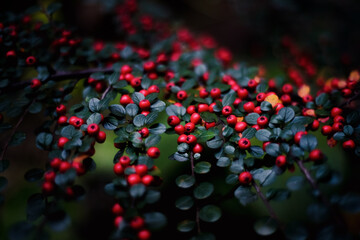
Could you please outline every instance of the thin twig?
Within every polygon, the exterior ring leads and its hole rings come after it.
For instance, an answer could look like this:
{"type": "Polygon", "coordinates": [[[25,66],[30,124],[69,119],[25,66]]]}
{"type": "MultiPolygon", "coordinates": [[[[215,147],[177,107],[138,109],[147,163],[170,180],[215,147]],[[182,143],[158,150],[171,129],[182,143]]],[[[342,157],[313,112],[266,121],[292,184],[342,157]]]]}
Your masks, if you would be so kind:
{"type": "Polygon", "coordinates": [[[3,160],[8,147],[9,147],[10,141],[11,143],[12,138],[16,132],[19,126],[20,126],[29,110],[31,105],[35,102],[35,99],[33,99],[33,100],[27,107],[23,113],[20,117],[18,121],[14,127],[8,139],[3,147],[3,148],[0,155],[0,161],[2,161],[3,160]]]}
{"type": "Polygon", "coordinates": [[[345,107],[345,106],[350,104],[350,103],[358,98],[360,98],[360,91],[356,93],[355,94],[355,95],[350,98],[346,101],[339,105],[339,108],[345,107]]]}
{"type": "Polygon", "coordinates": [[[102,95],[101,98],[101,100],[105,98],[108,93],[112,88],[112,87],[113,86],[109,85],[102,95]]]}
{"type": "MultiPolygon", "coordinates": [[[[199,208],[200,207],[196,206],[196,214],[195,218],[197,226],[197,230],[198,234],[201,233],[200,225],[199,208]]],[[[191,177],[192,175],[195,179],[194,164],[194,157],[193,152],[190,152],[190,156],[191,170],[191,177]]]]}
{"type": "Polygon", "coordinates": [[[312,187],[317,193],[317,195],[326,207],[328,207],[333,216],[333,217],[339,225],[340,226],[344,228],[346,228],[346,225],[344,220],[339,212],[333,207],[328,199],[322,192],[319,188],[316,182],[312,177],[309,171],[305,166],[302,160],[298,160],[296,161],[301,171],[305,176],[305,177],[312,187]]]}
{"type": "MultiPolygon", "coordinates": [[[[51,75],[46,79],[42,82],[44,83],[51,80],[54,81],[59,81],[73,79],[78,79],[88,77],[92,74],[98,72],[109,73],[113,72],[112,66],[107,68],[92,68],[84,70],[68,72],[66,71],[57,72],[57,73],[51,75]]],[[[31,84],[31,80],[26,80],[28,81],[17,82],[8,86],[2,90],[4,91],[2,92],[10,92],[18,90],[30,85],[31,84]]]]}
{"type": "Polygon", "coordinates": [[[257,194],[263,202],[269,213],[271,218],[275,220],[278,224],[281,229],[284,229],[284,227],[280,221],[279,218],[272,207],[267,199],[261,191],[260,187],[257,185],[255,181],[252,181],[252,185],[253,185],[257,193],[257,194]]]}

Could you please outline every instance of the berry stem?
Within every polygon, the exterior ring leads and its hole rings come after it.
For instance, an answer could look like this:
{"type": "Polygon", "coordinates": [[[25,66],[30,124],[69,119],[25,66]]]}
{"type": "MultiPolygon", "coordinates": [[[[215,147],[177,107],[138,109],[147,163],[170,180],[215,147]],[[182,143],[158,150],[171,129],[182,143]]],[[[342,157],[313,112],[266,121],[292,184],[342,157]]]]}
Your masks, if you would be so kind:
{"type": "MultiPolygon", "coordinates": [[[[69,72],[65,71],[60,71],[54,74],[50,74],[48,78],[43,81],[42,82],[42,83],[46,83],[50,80],[55,81],[59,81],[71,79],[78,79],[88,77],[92,74],[97,72],[110,73],[114,71],[111,66],[108,68],[92,68],[84,70],[74,71],[69,72]]],[[[27,86],[31,83],[31,80],[26,80],[28,81],[19,82],[12,84],[7,87],[3,89],[3,92],[10,92],[25,88],[27,86]]]]}
{"type": "Polygon", "coordinates": [[[33,99],[28,105],[23,113],[20,117],[18,121],[14,127],[8,139],[4,145],[1,152],[0,157],[0,161],[2,161],[3,160],[8,147],[10,143],[12,138],[23,121],[30,108],[30,107],[35,101],[35,99],[33,99]]]}
{"type": "Polygon", "coordinates": [[[109,85],[104,92],[101,97],[101,100],[105,98],[109,91],[111,91],[112,87],[113,86],[109,85]]]}
{"type": "MultiPolygon", "coordinates": [[[[199,207],[196,203],[196,202],[195,200],[196,208],[196,214],[195,218],[197,226],[197,230],[198,234],[201,233],[200,222],[199,211],[199,207]]],[[[193,152],[190,152],[190,156],[191,170],[191,174],[195,179],[194,164],[194,156],[193,152]]]]}
{"type": "Polygon", "coordinates": [[[342,227],[342,228],[346,228],[346,225],[341,215],[331,204],[327,197],[324,195],[318,186],[316,182],[312,177],[309,171],[305,166],[302,160],[298,160],[296,161],[301,171],[305,176],[305,177],[312,187],[316,192],[318,197],[327,208],[329,209],[338,225],[342,227]]]}
{"type": "Polygon", "coordinates": [[[339,105],[338,107],[341,108],[346,107],[344,106],[348,105],[353,101],[359,98],[360,98],[360,91],[357,92],[357,93],[346,101],[339,105]]]}
{"type": "Polygon", "coordinates": [[[284,228],[283,224],[280,222],[279,218],[274,210],[271,206],[269,202],[262,192],[259,185],[254,181],[252,181],[252,184],[261,200],[262,200],[270,215],[270,217],[276,221],[281,229],[283,230],[284,228]]]}

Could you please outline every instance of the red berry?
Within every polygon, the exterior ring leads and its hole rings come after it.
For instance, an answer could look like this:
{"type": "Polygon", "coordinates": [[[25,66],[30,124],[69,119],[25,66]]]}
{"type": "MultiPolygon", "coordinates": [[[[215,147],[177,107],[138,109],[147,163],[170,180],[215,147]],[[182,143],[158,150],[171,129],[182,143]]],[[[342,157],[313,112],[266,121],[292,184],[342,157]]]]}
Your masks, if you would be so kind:
{"type": "Polygon", "coordinates": [[[282,155],[279,155],[276,159],[275,163],[276,165],[277,166],[281,168],[282,167],[286,165],[286,156],[282,155]]]}
{"type": "Polygon", "coordinates": [[[225,116],[227,116],[231,114],[232,112],[232,108],[230,106],[227,106],[223,107],[222,111],[222,115],[225,116]]]}
{"type": "Polygon", "coordinates": [[[126,95],[122,95],[122,97],[120,99],[120,104],[125,105],[130,104],[132,101],[131,97],[129,95],[125,94],[126,95]]]}
{"type": "Polygon", "coordinates": [[[114,224],[117,229],[122,222],[123,220],[123,217],[121,216],[117,216],[114,221],[114,224]]]}
{"type": "Polygon", "coordinates": [[[57,123],[60,125],[66,125],[67,123],[67,117],[65,116],[60,116],[58,119],[57,123]]]}
{"type": "Polygon", "coordinates": [[[342,131],[344,126],[343,125],[343,124],[339,122],[335,122],[332,126],[332,130],[335,132],[337,132],[342,131]]]}
{"type": "Polygon", "coordinates": [[[26,58],[26,64],[29,66],[31,66],[35,64],[36,62],[36,58],[34,56],[30,56],[26,58]]]}
{"type": "Polygon", "coordinates": [[[151,175],[146,175],[144,176],[143,176],[141,180],[144,185],[146,186],[150,186],[154,180],[154,177],[151,175]]]}
{"type": "Polygon", "coordinates": [[[59,168],[59,172],[63,173],[70,169],[71,168],[71,164],[70,163],[66,161],[62,161],[60,164],[59,168]]]}
{"type": "Polygon", "coordinates": [[[121,67],[121,74],[131,73],[132,72],[132,68],[128,65],[125,65],[121,67]]]}
{"type": "Polygon", "coordinates": [[[344,142],[343,143],[342,145],[345,150],[349,150],[348,149],[350,150],[355,148],[355,143],[354,141],[350,139],[351,140],[348,140],[344,142]]]}
{"type": "Polygon", "coordinates": [[[342,90],[342,95],[346,98],[351,96],[352,92],[352,90],[348,88],[346,88],[342,90]]]}
{"type": "Polygon", "coordinates": [[[147,138],[149,135],[149,129],[145,127],[143,128],[139,131],[141,135],[142,138],[147,138]]]}
{"type": "Polygon", "coordinates": [[[139,175],[137,174],[130,174],[127,178],[127,182],[128,182],[130,186],[137,184],[141,182],[141,179],[139,175]]]}
{"type": "Polygon", "coordinates": [[[119,158],[119,163],[123,166],[125,167],[130,165],[131,161],[130,157],[126,156],[123,156],[119,158]]]}
{"type": "Polygon", "coordinates": [[[196,107],[193,105],[191,105],[187,107],[187,113],[191,115],[192,114],[196,112],[196,107]]]}
{"type": "Polygon", "coordinates": [[[44,173],[44,180],[49,182],[53,182],[54,181],[56,176],[55,172],[51,170],[52,171],[48,171],[44,173]]]}
{"type": "Polygon", "coordinates": [[[322,152],[320,151],[322,150],[316,149],[312,150],[309,154],[309,159],[312,161],[317,161],[322,160],[324,156],[322,152]]]}
{"type": "Polygon", "coordinates": [[[98,81],[95,85],[95,91],[99,93],[101,93],[105,90],[106,86],[106,84],[102,81],[98,81]]]}
{"type": "Polygon", "coordinates": [[[181,120],[179,119],[180,118],[174,115],[170,116],[169,116],[167,120],[167,123],[171,126],[175,126],[179,125],[181,120]]]}
{"type": "Polygon", "coordinates": [[[244,88],[240,88],[237,92],[239,98],[242,100],[246,99],[248,96],[248,90],[244,88]]]}
{"type": "Polygon", "coordinates": [[[131,220],[130,224],[131,228],[136,229],[136,230],[140,229],[144,227],[145,223],[144,219],[138,216],[136,216],[131,220]]]}
{"type": "Polygon", "coordinates": [[[160,91],[159,87],[156,85],[152,85],[148,88],[148,92],[149,94],[154,93],[159,93],[160,91]]]}
{"type": "Polygon", "coordinates": [[[256,80],[254,79],[250,79],[248,82],[248,87],[252,89],[256,88],[256,87],[258,84],[256,80]]]}
{"type": "Polygon", "coordinates": [[[284,84],[282,88],[282,91],[286,94],[291,94],[293,92],[293,88],[292,85],[287,83],[288,84],[284,84]]]}
{"type": "Polygon", "coordinates": [[[236,123],[235,127],[235,131],[241,133],[239,132],[243,132],[247,127],[247,126],[246,122],[240,122],[236,123]]]}
{"type": "Polygon", "coordinates": [[[211,128],[216,126],[216,124],[217,123],[213,122],[208,123],[210,122],[205,122],[205,127],[207,130],[211,128]]]}
{"type": "Polygon", "coordinates": [[[140,164],[135,166],[135,171],[138,175],[142,177],[143,176],[148,172],[148,168],[147,165],[143,164],[140,164]]]}
{"type": "Polygon", "coordinates": [[[175,126],[174,130],[175,130],[176,133],[180,135],[184,133],[185,131],[185,127],[184,126],[179,124],[180,125],[175,126]]]}
{"type": "Polygon", "coordinates": [[[190,120],[192,123],[197,124],[201,121],[201,117],[199,113],[193,113],[190,118],[190,120]]]}
{"type": "Polygon", "coordinates": [[[251,144],[250,140],[246,138],[241,138],[238,143],[240,149],[245,150],[250,148],[251,144]]]}
{"type": "Polygon", "coordinates": [[[195,124],[191,122],[187,123],[186,123],[184,127],[186,133],[190,133],[194,131],[195,129],[195,124]]]}
{"type": "Polygon", "coordinates": [[[205,98],[208,97],[209,93],[210,92],[205,91],[207,90],[203,88],[199,91],[199,95],[201,98],[205,98]]]}
{"type": "Polygon", "coordinates": [[[156,64],[152,61],[147,61],[149,62],[145,62],[143,65],[144,71],[150,72],[151,71],[155,70],[156,64]]]}
{"type": "Polygon", "coordinates": [[[256,100],[259,102],[261,102],[265,100],[266,96],[266,94],[264,93],[259,93],[258,95],[257,93],[256,100]]]}
{"type": "Polygon", "coordinates": [[[87,128],[87,131],[90,136],[96,136],[98,133],[100,129],[98,125],[99,124],[93,123],[91,124],[89,124],[87,128]]]}
{"type": "Polygon", "coordinates": [[[84,123],[83,119],[79,118],[75,116],[73,116],[69,118],[69,124],[77,128],[80,128],[83,123],[84,123]]]}
{"type": "Polygon", "coordinates": [[[234,115],[229,115],[226,120],[227,120],[228,125],[232,126],[236,126],[234,125],[237,124],[237,117],[234,115]]]}
{"type": "Polygon", "coordinates": [[[265,127],[268,123],[268,118],[265,116],[260,116],[257,120],[257,124],[261,127],[265,127]]]}
{"type": "Polygon", "coordinates": [[[255,106],[253,102],[248,102],[244,104],[243,107],[246,112],[250,113],[254,111],[255,107],[255,106]]]}
{"type": "Polygon", "coordinates": [[[55,187],[53,183],[51,182],[46,181],[46,183],[45,181],[42,185],[42,190],[44,194],[51,194],[54,190],[55,187]]]}
{"type": "Polygon", "coordinates": [[[140,240],[146,240],[150,239],[151,235],[150,231],[146,229],[142,229],[144,230],[139,231],[137,235],[137,236],[139,239],[140,240]]]}
{"type": "Polygon", "coordinates": [[[262,107],[258,106],[254,108],[254,112],[260,114],[262,113],[261,108],[262,107]]]}
{"type": "Polygon", "coordinates": [[[197,142],[197,138],[193,135],[188,135],[186,138],[186,143],[190,145],[192,145],[196,143],[197,142]]]}
{"type": "Polygon", "coordinates": [[[186,141],[187,136],[188,135],[182,134],[178,137],[177,142],[178,144],[183,143],[187,142],[186,141]]]}
{"type": "Polygon", "coordinates": [[[280,98],[283,104],[287,105],[291,104],[292,99],[291,99],[290,95],[286,94],[285,94],[280,97],[282,98],[280,98]]]}
{"type": "Polygon", "coordinates": [[[66,109],[65,105],[61,104],[56,107],[56,111],[58,115],[64,115],[66,113],[66,109]]]}
{"type": "Polygon", "coordinates": [[[209,112],[213,113],[214,112],[214,108],[216,105],[216,103],[211,103],[209,106],[209,112]]]}
{"type": "Polygon", "coordinates": [[[134,78],[130,81],[130,85],[134,88],[140,87],[141,85],[141,78],[136,77],[138,78],[134,78]]]}
{"type": "Polygon", "coordinates": [[[120,164],[122,163],[117,163],[115,164],[114,165],[113,170],[116,175],[120,176],[124,174],[124,167],[120,164]]]}
{"type": "Polygon", "coordinates": [[[147,155],[152,158],[158,158],[160,155],[160,150],[156,147],[150,147],[147,151],[147,155]]]}
{"type": "Polygon", "coordinates": [[[246,185],[252,182],[252,176],[250,172],[246,171],[245,171],[239,174],[239,180],[240,184],[246,185]]]}
{"type": "Polygon", "coordinates": [[[193,150],[192,148],[193,153],[201,153],[203,150],[203,146],[201,144],[197,143],[193,148],[193,150]]]}
{"type": "Polygon", "coordinates": [[[139,102],[139,106],[141,110],[149,110],[149,109],[151,105],[149,100],[145,99],[144,99],[139,102]]]}
{"type": "Polygon", "coordinates": [[[331,117],[333,117],[333,118],[337,116],[342,114],[342,112],[343,112],[341,108],[335,107],[331,109],[331,117]]]}
{"type": "Polygon", "coordinates": [[[7,52],[6,55],[7,58],[15,58],[16,56],[16,55],[15,51],[11,50],[7,52]]]}
{"type": "Polygon", "coordinates": [[[69,139],[65,137],[60,137],[58,141],[57,147],[58,146],[61,150],[63,148],[65,144],[69,141],[69,139]]]}
{"type": "Polygon", "coordinates": [[[213,99],[215,99],[220,98],[221,94],[221,90],[218,88],[213,88],[212,90],[211,88],[210,94],[213,99]]]}
{"type": "Polygon", "coordinates": [[[185,100],[187,98],[187,94],[186,91],[182,90],[180,90],[177,94],[177,99],[181,101],[185,100]]]}
{"type": "Polygon", "coordinates": [[[112,213],[115,215],[122,215],[124,213],[124,209],[123,208],[119,203],[115,203],[112,208],[112,213]]]}
{"type": "Polygon", "coordinates": [[[331,126],[330,125],[326,125],[324,126],[323,126],[321,130],[322,134],[326,136],[331,135],[333,130],[331,126]]]}
{"type": "Polygon", "coordinates": [[[54,169],[58,169],[62,161],[60,158],[53,158],[50,163],[50,166],[54,169]]]}
{"type": "Polygon", "coordinates": [[[97,135],[96,136],[96,141],[99,143],[104,143],[106,139],[106,133],[103,131],[99,131],[97,135]]]}
{"type": "Polygon", "coordinates": [[[31,82],[30,88],[31,87],[33,89],[37,89],[41,87],[42,84],[40,80],[38,79],[33,79],[31,82]]]}
{"type": "Polygon", "coordinates": [[[139,92],[145,96],[147,96],[149,94],[147,90],[143,89],[139,91],[139,92]]]}
{"type": "Polygon", "coordinates": [[[320,124],[318,120],[315,119],[312,123],[311,126],[311,130],[316,131],[319,127],[320,124]]]}
{"type": "Polygon", "coordinates": [[[339,115],[338,115],[334,117],[334,122],[339,122],[344,124],[345,122],[345,120],[343,116],[339,115]]]}
{"type": "Polygon", "coordinates": [[[202,103],[198,105],[198,112],[201,113],[201,112],[205,112],[209,111],[209,108],[208,104],[202,103]]]}

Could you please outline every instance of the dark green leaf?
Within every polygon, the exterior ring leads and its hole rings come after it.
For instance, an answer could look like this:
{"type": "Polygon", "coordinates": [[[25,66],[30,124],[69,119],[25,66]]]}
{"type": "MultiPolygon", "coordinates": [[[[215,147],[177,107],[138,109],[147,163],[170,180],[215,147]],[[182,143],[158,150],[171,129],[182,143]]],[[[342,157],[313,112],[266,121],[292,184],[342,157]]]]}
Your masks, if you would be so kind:
{"type": "Polygon", "coordinates": [[[33,114],[35,114],[41,112],[42,108],[42,104],[39,102],[34,102],[30,105],[29,110],[29,112],[33,114]]]}
{"type": "Polygon", "coordinates": [[[89,109],[93,112],[98,112],[100,109],[100,100],[96,98],[92,98],[91,100],[90,98],[89,105],[89,109]]]}
{"type": "Polygon", "coordinates": [[[183,196],[176,200],[175,204],[177,208],[179,208],[181,210],[187,210],[191,208],[194,204],[193,198],[190,196],[183,196]]]}
{"type": "Polygon", "coordinates": [[[5,159],[2,159],[0,162],[0,173],[5,171],[9,166],[9,161],[5,159]]]}
{"type": "Polygon", "coordinates": [[[216,136],[216,133],[212,131],[208,130],[210,131],[203,130],[205,131],[201,131],[200,135],[197,138],[197,142],[204,142],[210,139],[211,139],[216,136]]]}
{"type": "Polygon", "coordinates": [[[215,136],[215,138],[206,142],[207,146],[210,148],[216,149],[221,147],[223,143],[223,141],[219,136],[215,136]]]}
{"type": "Polygon", "coordinates": [[[138,114],[138,116],[137,114],[133,120],[133,124],[137,127],[141,127],[145,124],[146,118],[146,116],[142,114],[138,114]]]}
{"type": "Polygon", "coordinates": [[[280,109],[278,113],[282,118],[282,120],[286,123],[290,122],[295,117],[295,113],[293,109],[289,107],[285,107],[281,109],[280,109]]]}
{"type": "Polygon", "coordinates": [[[310,152],[310,151],[314,150],[317,146],[317,139],[314,135],[308,134],[304,135],[303,135],[300,140],[300,147],[306,151],[310,152]]]}
{"type": "Polygon", "coordinates": [[[234,102],[237,95],[235,91],[231,90],[230,91],[230,92],[226,94],[223,98],[222,102],[223,106],[229,106],[233,105],[234,102]]]}
{"type": "Polygon", "coordinates": [[[255,137],[259,140],[264,142],[269,141],[270,141],[270,137],[271,133],[269,130],[265,129],[261,129],[257,131],[255,135],[255,137]]]}
{"type": "Polygon", "coordinates": [[[351,136],[354,132],[354,128],[350,125],[345,125],[343,129],[344,134],[347,136],[351,136]]]}
{"type": "Polygon", "coordinates": [[[125,116],[126,112],[124,107],[118,104],[112,104],[114,105],[110,105],[109,108],[110,112],[115,115],[119,117],[121,117],[125,116]]]}
{"type": "Polygon", "coordinates": [[[145,201],[149,204],[151,204],[157,202],[160,198],[161,195],[159,191],[153,190],[149,189],[151,190],[147,190],[147,193],[145,197],[145,201]]]}
{"type": "Polygon", "coordinates": [[[135,104],[128,104],[125,109],[126,109],[126,113],[130,116],[132,117],[136,116],[139,110],[139,107],[135,104]]]}
{"type": "Polygon", "coordinates": [[[134,198],[139,198],[143,196],[146,190],[146,189],[145,185],[144,185],[140,183],[141,184],[136,184],[132,186],[131,187],[129,191],[131,197],[132,196],[134,198]]]}
{"type": "Polygon", "coordinates": [[[152,135],[148,137],[147,137],[145,141],[145,146],[148,148],[152,146],[154,146],[159,143],[161,139],[160,135],[152,135]]]}
{"type": "Polygon", "coordinates": [[[196,173],[200,174],[204,174],[209,172],[211,167],[211,164],[210,163],[205,161],[200,161],[202,162],[199,162],[195,165],[194,170],[196,173]]]}
{"type": "Polygon", "coordinates": [[[356,193],[347,193],[347,194],[341,197],[339,203],[340,207],[346,211],[353,213],[359,213],[360,211],[360,195],[356,193]]]}
{"type": "Polygon", "coordinates": [[[26,134],[23,132],[16,132],[12,137],[9,143],[9,146],[16,146],[21,144],[26,138],[26,134]]]}
{"type": "Polygon", "coordinates": [[[274,171],[269,169],[264,170],[266,169],[259,168],[251,172],[254,179],[258,180],[260,184],[260,185],[265,186],[269,185],[275,181],[276,175],[274,171]]]}
{"type": "Polygon", "coordinates": [[[98,124],[101,122],[102,118],[100,113],[94,113],[90,115],[86,122],[88,125],[93,123],[98,124]]]}
{"type": "Polygon", "coordinates": [[[303,176],[293,176],[291,177],[287,180],[286,185],[289,190],[294,191],[299,190],[304,185],[305,181],[303,176]]]}
{"type": "Polygon", "coordinates": [[[166,105],[163,101],[159,100],[158,101],[151,105],[151,108],[150,106],[151,111],[154,111],[161,112],[165,109],[166,105]]]}
{"type": "Polygon", "coordinates": [[[131,97],[135,104],[139,105],[139,103],[140,101],[145,99],[145,97],[142,93],[138,92],[134,92],[131,97]]]}
{"type": "Polygon", "coordinates": [[[157,123],[153,125],[149,128],[149,132],[153,134],[159,134],[159,135],[165,132],[166,130],[166,126],[164,124],[160,123],[157,123]]]}
{"type": "Polygon", "coordinates": [[[255,125],[257,124],[257,119],[261,116],[257,113],[250,113],[245,116],[245,120],[248,124],[255,125]]]}
{"type": "Polygon", "coordinates": [[[263,236],[268,236],[276,232],[278,226],[277,222],[273,219],[269,217],[265,217],[255,222],[254,227],[255,232],[260,235],[263,236]]]}
{"type": "Polygon", "coordinates": [[[327,93],[322,93],[316,97],[315,102],[317,106],[323,106],[329,99],[329,97],[327,93]]]}
{"type": "Polygon", "coordinates": [[[217,117],[216,114],[208,112],[201,112],[200,115],[202,119],[206,122],[215,122],[217,121],[217,117]]]}
{"type": "Polygon", "coordinates": [[[317,223],[321,223],[328,219],[330,217],[329,214],[329,209],[325,206],[321,204],[317,203],[312,203],[314,204],[309,205],[307,209],[307,213],[311,221],[317,223]]]}
{"type": "Polygon", "coordinates": [[[285,234],[287,239],[292,240],[304,240],[308,239],[308,233],[306,228],[299,223],[296,222],[296,223],[287,224],[285,230],[285,234]]]}
{"type": "Polygon", "coordinates": [[[158,112],[155,111],[150,113],[146,116],[146,119],[145,124],[147,125],[153,123],[158,117],[158,112]]]}
{"type": "Polygon", "coordinates": [[[147,226],[152,230],[159,229],[165,226],[167,222],[165,215],[159,212],[152,212],[150,213],[145,213],[144,215],[144,219],[147,226]]]}
{"type": "Polygon", "coordinates": [[[229,166],[231,162],[229,158],[227,157],[220,157],[217,162],[217,166],[221,167],[225,167],[229,166]]]}
{"type": "Polygon", "coordinates": [[[197,199],[204,199],[208,197],[213,193],[214,189],[214,185],[208,182],[201,182],[194,190],[194,197],[197,199]]]}
{"type": "Polygon", "coordinates": [[[262,103],[261,101],[260,107],[261,111],[266,112],[272,110],[272,106],[270,102],[264,101],[262,103]]]}
{"type": "Polygon", "coordinates": [[[112,85],[116,84],[119,80],[120,73],[119,72],[115,72],[111,74],[108,78],[108,82],[111,86],[112,85]]]}
{"type": "Polygon", "coordinates": [[[243,131],[242,136],[242,138],[245,138],[250,139],[254,137],[256,133],[256,129],[254,128],[247,128],[247,129],[243,131]]]}
{"type": "Polygon", "coordinates": [[[178,231],[183,232],[189,232],[193,230],[196,224],[195,221],[189,220],[185,220],[181,222],[177,225],[177,227],[178,231]]]}
{"type": "Polygon", "coordinates": [[[279,144],[275,143],[271,143],[267,145],[265,149],[267,154],[271,155],[269,156],[277,157],[280,153],[280,149],[279,144]]]}
{"type": "Polygon", "coordinates": [[[113,130],[117,128],[118,124],[118,120],[115,117],[111,116],[107,116],[109,117],[105,117],[103,123],[102,123],[105,129],[109,130],[113,130]]]}
{"type": "Polygon", "coordinates": [[[290,197],[291,193],[289,190],[285,189],[269,189],[266,193],[266,197],[268,200],[281,201],[288,199],[290,197]]]}
{"type": "Polygon", "coordinates": [[[201,208],[199,213],[200,219],[206,222],[215,222],[220,219],[221,215],[221,211],[220,208],[214,205],[207,205],[202,208],[201,208]]]}
{"type": "Polygon", "coordinates": [[[194,185],[195,181],[195,178],[193,176],[187,175],[182,175],[176,178],[176,182],[177,186],[179,186],[181,188],[188,188],[194,185]]]}
{"type": "Polygon", "coordinates": [[[263,149],[261,147],[257,146],[251,146],[249,152],[251,155],[257,158],[261,158],[264,153],[263,149]]]}
{"type": "Polygon", "coordinates": [[[257,196],[256,194],[252,192],[250,187],[239,186],[235,191],[234,194],[237,199],[238,199],[241,204],[245,206],[250,203],[251,203],[257,200],[257,196]]]}
{"type": "Polygon", "coordinates": [[[33,169],[32,169],[26,172],[24,177],[27,181],[32,182],[38,181],[42,178],[44,174],[44,170],[42,169],[35,168],[33,169]]]}
{"type": "Polygon", "coordinates": [[[30,221],[34,221],[36,220],[44,213],[45,209],[45,200],[42,194],[34,194],[28,199],[27,204],[27,220],[30,221]]]}

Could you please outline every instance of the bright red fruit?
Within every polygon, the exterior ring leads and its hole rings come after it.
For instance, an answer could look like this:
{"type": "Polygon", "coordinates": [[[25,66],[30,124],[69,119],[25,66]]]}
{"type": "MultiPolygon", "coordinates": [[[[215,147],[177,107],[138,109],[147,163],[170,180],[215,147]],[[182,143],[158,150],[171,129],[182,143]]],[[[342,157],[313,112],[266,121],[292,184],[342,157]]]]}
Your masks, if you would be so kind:
{"type": "Polygon", "coordinates": [[[160,150],[156,147],[150,147],[147,151],[147,155],[152,158],[158,158],[160,155],[160,150]]]}
{"type": "Polygon", "coordinates": [[[246,185],[252,182],[252,178],[253,180],[251,173],[247,171],[245,171],[239,174],[239,180],[240,184],[246,185]]]}
{"type": "Polygon", "coordinates": [[[238,143],[240,149],[245,150],[250,148],[251,144],[250,140],[246,138],[241,138],[238,143]]]}

